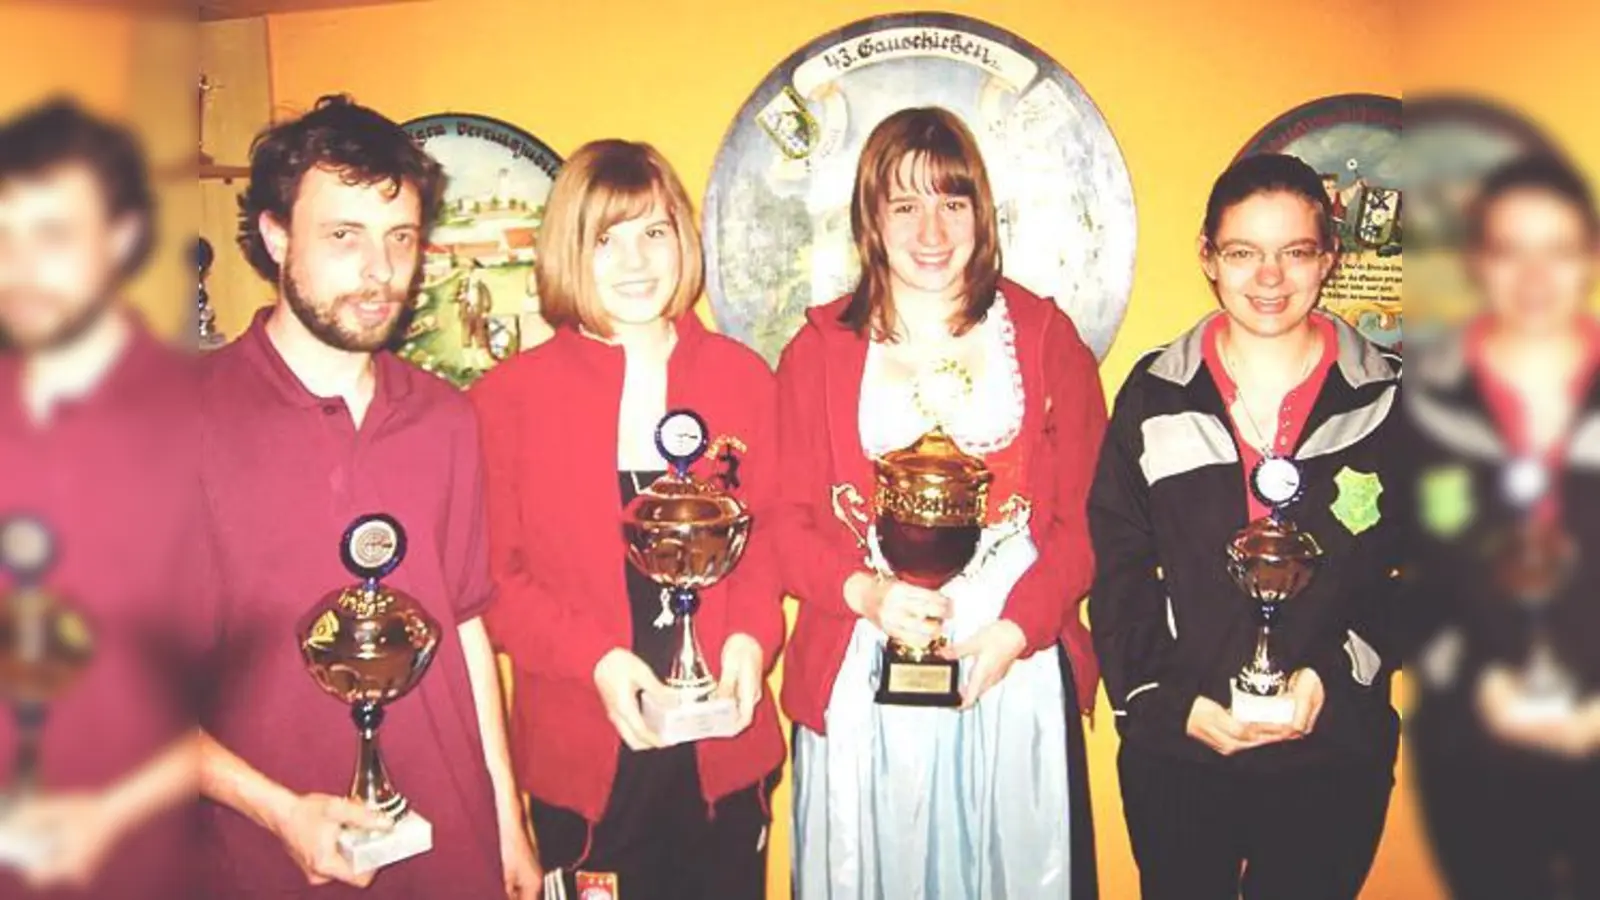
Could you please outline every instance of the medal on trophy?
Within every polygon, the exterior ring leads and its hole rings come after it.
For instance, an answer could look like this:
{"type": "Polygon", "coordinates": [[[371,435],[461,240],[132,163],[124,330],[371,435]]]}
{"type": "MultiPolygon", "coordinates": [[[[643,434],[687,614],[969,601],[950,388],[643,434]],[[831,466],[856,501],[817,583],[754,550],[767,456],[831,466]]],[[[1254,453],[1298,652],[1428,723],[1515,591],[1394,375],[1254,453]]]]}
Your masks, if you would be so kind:
{"type": "Polygon", "coordinates": [[[307,613],[297,629],[297,642],[308,672],[325,692],[349,706],[359,737],[359,751],[350,797],[387,817],[395,824],[387,833],[348,828],[338,839],[341,852],[357,874],[369,872],[432,849],[432,826],[392,784],[380,753],[378,735],[386,707],[412,690],[426,671],[440,642],[440,626],[416,599],[379,582],[396,569],[405,556],[407,536],[397,520],[382,513],[358,517],[343,534],[340,551],[343,564],[361,582],[329,592],[307,613]]]}
{"type": "Polygon", "coordinates": [[[1551,642],[1546,619],[1548,607],[1568,581],[1577,559],[1576,543],[1557,520],[1532,513],[1551,487],[1547,466],[1535,458],[1521,458],[1510,463],[1502,472],[1502,491],[1518,514],[1514,522],[1490,537],[1487,550],[1498,589],[1520,607],[1528,622],[1529,652],[1518,679],[1518,694],[1509,714],[1526,722],[1561,720],[1575,713],[1579,694],[1578,680],[1560,661],[1551,642]]]}
{"type": "Polygon", "coordinates": [[[40,744],[49,704],[75,683],[93,656],[93,641],[84,618],[41,585],[55,559],[54,538],[41,520],[25,516],[16,516],[0,521],[0,569],[6,572],[13,584],[0,613],[0,688],[13,713],[16,744],[10,782],[0,794],[0,865],[31,866],[46,860],[52,851],[51,836],[24,829],[6,820],[37,793],[40,762],[40,744]]]}
{"type": "Polygon", "coordinates": [[[1257,630],[1253,655],[1231,681],[1231,714],[1244,723],[1285,724],[1293,721],[1294,701],[1288,692],[1288,676],[1272,653],[1271,634],[1285,603],[1303,591],[1309,584],[1322,557],[1321,547],[1310,533],[1301,530],[1286,516],[1286,509],[1303,494],[1303,473],[1295,460],[1269,455],[1259,461],[1250,474],[1250,488],[1258,500],[1270,508],[1270,513],[1247,524],[1227,544],[1228,572],[1240,589],[1253,601],[1257,630]]]}
{"type": "Polygon", "coordinates": [[[690,475],[689,469],[711,446],[705,421],[689,409],[667,412],[655,431],[656,448],[669,465],[669,471],[639,493],[624,509],[622,523],[629,562],[662,588],[664,606],[676,633],[672,662],[664,682],[671,696],[663,702],[646,695],[640,708],[647,725],[668,746],[715,737],[731,737],[739,732],[739,715],[736,700],[713,696],[717,683],[704,656],[693,623],[700,601],[700,591],[721,581],[737,565],[747,543],[752,521],[749,511],[731,493],[690,475]]]}

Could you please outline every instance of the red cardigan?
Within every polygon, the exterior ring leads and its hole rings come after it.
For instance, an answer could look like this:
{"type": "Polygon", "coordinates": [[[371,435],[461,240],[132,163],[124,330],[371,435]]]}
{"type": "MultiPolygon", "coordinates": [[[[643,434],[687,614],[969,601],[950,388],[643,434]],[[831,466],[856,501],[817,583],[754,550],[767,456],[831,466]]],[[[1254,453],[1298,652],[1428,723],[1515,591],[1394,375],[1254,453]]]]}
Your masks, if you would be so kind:
{"type": "MultiPolygon", "coordinates": [[[[823,733],[824,715],[856,618],[844,601],[843,584],[852,573],[863,569],[863,552],[831,509],[831,486],[848,481],[871,500],[874,470],[859,440],[858,401],[869,343],[837,321],[849,298],[809,311],[807,323],[785,350],[777,372],[782,503],[774,540],[782,547],[785,588],[802,601],[785,660],[783,706],[793,720],[823,733]]],[[[1021,468],[1033,507],[1031,529],[1041,556],[1010,593],[1002,615],[1022,628],[1030,654],[1063,642],[1072,664],[1080,709],[1091,711],[1099,673],[1087,630],[1081,623],[1077,608],[1093,579],[1093,558],[1087,530],[1086,500],[1107,418],[1097,362],[1068,317],[1053,304],[1008,281],[1001,282],[1016,333],[1016,350],[1026,398],[1020,444],[1021,468]]]]}
{"type": "MultiPolygon", "coordinates": [[[[551,340],[495,368],[468,392],[478,413],[485,459],[491,565],[499,598],[485,618],[491,635],[513,664],[512,750],[520,785],[542,801],[576,811],[592,823],[601,820],[609,798],[621,744],[606,715],[592,676],[597,661],[612,648],[632,646],[632,629],[617,473],[618,416],[626,364],[623,350],[560,328],[551,340]]],[[[668,362],[668,408],[692,408],[704,417],[712,436],[737,436],[747,447],[736,492],[752,511],[753,531],[744,556],[730,577],[703,593],[695,624],[714,672],[727,635],[747,632],[762,645],[769,670],[783,642],[784,628],[773,531],[775,440],[773,377],[759,356],[730,339],[711,333],[691,313],[677,322],[678,342],[668,362]]],[[[785,747],[771,698],[763,698],[750,728],[733,739],[701,741],[697,746],[702,792],[708,803],[756,783],[783,763],[785,747]]],[[[704,478],[721,469],[715,460],[702,459],[693,471],[704,478]]]]}

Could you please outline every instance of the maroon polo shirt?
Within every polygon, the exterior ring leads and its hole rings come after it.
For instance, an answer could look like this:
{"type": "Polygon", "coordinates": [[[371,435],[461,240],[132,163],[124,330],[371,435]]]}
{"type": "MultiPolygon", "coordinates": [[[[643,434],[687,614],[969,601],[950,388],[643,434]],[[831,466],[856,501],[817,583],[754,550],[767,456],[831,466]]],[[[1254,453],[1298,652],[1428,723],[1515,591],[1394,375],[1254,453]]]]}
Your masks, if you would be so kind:
{"type": "Polygon", "coordinates": [[[203,722],[215,738],[272,779],[297,792],[348,793],[356,760],[358,736],[347,706],[323,693],[304,670],[296,641],[296,621],[327,592],[357,580],[340,563],[340,538],[351,521],[365,513],[385,512],[398,518],[409,540],[407,555],[386,583],[420,601],[444,627],[437,655],[416,689],[389,706],[378,737],[389,773],[396,786],[435,827],[432,851],[384,868],[366,892],[335,886],[310,888],[275,836],[228,808],[210,807],[206,857],[218,897],[426,898],[503,896],[493,792],[483,757],[471,687],[455,626],[482,614],[491,601],[477,430],[469,402],[452,387],[384,352],[375,356],[376,392],[359,431],[342,399],[315,397],[291,372],[264,331],[269,310],[261,310],[244,336],[205,359],[200,385],[202,420],[200,481],[209,504],[208,564],[216,585],[212,612],[217,685],[203,722]]]}
{"type": "MultiPolygon", "coordinates": [[[[90,622],[96,655],[78,682],[51,704],[42,740],[41,787],[46,791],[101,791],[134,772],[186,733],[193,720],[184,685],[191,612],[182,562],[190,543],[195,498],[193,366],[185,355],[158,342],[135,320],[131,339],[99,382],[85,395],[58,405],[47,422],[37,424],[23,412],[20,359],[0,355],[0,517],[25,512],[42,520],[55,535],[56,563],[43,581],[46,588],[68,602],[90,622]]],[[[54,896],[159,899],[193,895],[181,882],[191,857],[194,806],[188,805],[140,825],[111,853],[92,892],[28,894],[12,872],[0,870],[0,897],[54,896]]],[[[0,705],[0,780],[11,778],[16,738],[9,710],[0,705]]],[[[8,576],[0,572],[0,595],[12,588],[8,576]]]]}

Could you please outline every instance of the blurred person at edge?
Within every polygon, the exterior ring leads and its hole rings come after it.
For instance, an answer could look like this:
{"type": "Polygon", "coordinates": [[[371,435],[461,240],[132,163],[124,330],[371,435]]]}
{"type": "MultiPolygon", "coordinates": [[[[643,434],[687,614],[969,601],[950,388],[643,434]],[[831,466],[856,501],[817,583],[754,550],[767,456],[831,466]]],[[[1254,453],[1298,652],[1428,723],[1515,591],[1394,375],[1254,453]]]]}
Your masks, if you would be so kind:
{"type": "MultiPolygon", "coordinates": [[[[0,331],[9,350],[0,363],[0,516],[35,516],[53,533],[56,557],[43,585],[86,617],[93,633],[96,655],[80,679],[49,705],[42,738],[38,791],[6,824],[42,830],[57,848],[37,865],[0,870],[0,896],[15,896],[23,883],[50,896],[87,889],[96,897],[161,900],[190,894],[186,880],[196,786],[189,701],[183,686],[185,604],[193,596],[180,585],[192,507],[192,363],[187,355],[158,341],[124,299],[123,288],[142,267],[152,247],[153,199],[140,142],[122,126],[95,117],[65,99],[32,108],[0,127],[0,331]]],[[[0,782],[10,783],[16,742],[12,718],[0,713],[0,782]]]]}
{"type": "Polygon", "coordinates": [[[252,147],[250,184],[240,199],[239,246],[254,269],[277,288],[277,297],[236,341],[204,358],[199,389],[203,432],[199,478],[207,503],[204,554],[218,581],[210,637],[218,685],[202,713],[201,792],[209,800],[204,859],[211,897],[536,898],[541,882],[507,748],[498,673],[481,614],[493,603],[477,425],[466,396],[388,351],[417,290],[423,243],[443,204],[445,173],[395,122],[342,96],[326,96],[303,116],[280,122],[258,135],[252,147]],[[358,515],[391,513],[408,533],[409,552],[386,582],[417,599],[441,625],[436,655],[414,690],[386,708],[380,737],[387,771],[415,810],[433,824],[432,849],[372,872],[357,874],[335,847],[343,827],[385,829],[389,819],[348,798],[359,743],[347,707],[325,695],[306,671],[295,638],[297,622],[322,595],[355,580],[340,564],[340,535],[358,515]]]}
{"type": "Polygon", "coordinates": [[[1600,571],[1580,562],[1552,596],[1542,614],[1546,645],[1573,680],[1578,699],[1571,711],[1545,717],[1518,715],[1534,633],[1530,616],[1497,581],[1501,571],[1483,550],[1516,527],[1568,539],[1579,558],[1595,559],[1600,532],[1600,325],[1585,308],[1594,283],[1600,225],[1590,187],[1568,164],[1548,156],[1513,160],[1487,176],[1469,215],[1467,262],[1485,303],[1480,314],[1444,339],[1413,347],[1405,402],[1415,447],[1417,514],[1406,578],[1410,609],[1416,609],[1418,704],[1407,724],[1421,802],[1436,861],[1456,898],[1600,897],[1600,596],[1600,571]]]}

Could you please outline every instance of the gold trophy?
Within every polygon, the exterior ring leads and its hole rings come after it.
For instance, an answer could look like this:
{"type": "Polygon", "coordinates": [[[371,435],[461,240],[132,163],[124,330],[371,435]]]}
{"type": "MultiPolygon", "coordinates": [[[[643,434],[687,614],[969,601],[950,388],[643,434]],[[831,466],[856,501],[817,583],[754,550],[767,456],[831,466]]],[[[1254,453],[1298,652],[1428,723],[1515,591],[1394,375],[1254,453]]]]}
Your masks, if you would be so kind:
{"type": "MultiPolygon", "coordinates": [[[[978,550],[986,518],[988,490],[994,477],[982,460],[963,452],[939,427],[909,445],[874,460],[875,490],[870,518],[863,497],[853,484],[836,485],[831,492],[834,513],[868,554],[869,564],[882,575],[936,591],[966,568],[978,550]]],[[[960,706],[959,661],[945,659],[938,653],[948,642],[941,634],[924,646],[912,646],[891,638],[884,647],[877,701],[885,704],[948,707],[960,706]]],[[[1012,497],[1001,510],[1005,516],[1025,516],[1028,506],[1021,497],[1012,497]]]]}
{"type": "Polygon", "coordinates": [[[1518,678],[1518,692],[1509,713],[1524,722],[1546,722],[1568,718],[1576,712],[1580,691],[1577,679],[1558,658],[1550,639],[1546,620],[1548,607],[1567,583],[1577,563],[1577,545],[1559,521],[1535,515],[1533,509],[1549,489],[1549,475],[1543,464],[1530,458],[1510,463],[1503,477],[1503,488],[1518,516],[1512,524],[1490,536],[1487,547],[1496,588],[1519,607],[1528,621],[1529,652],[1518,678]]]}
{"type": "Polygon", "coordinates": [[[8,817],[35,795],[38,787],[39,745],[49,703],[76,682],[93,654],[90,632],[82,617],[41,586],[41,581],[54,563],[54,540],[48,528],[38,519],[18,515],[0,522],[0,567],[9,575],[13,586],[0,613],[0,689],[13,710],[16,744],[11,782],[0,796],[0,865],[23,867],[38,865],[52,853],[51,837],[8,823],[8,817]]]}
{"type": "Polygon", "coordinates": [[[1231,682],[1231,714],[1244,723],[1287,724],[1293,721],[1294,701],[1288,692],[1288,676],[1271,653],[1270,636],[1284,603],[1303,591],[1309,584],[1322,557],[1321,547],[1310,533],[1299,530],[1284,514],[1284,509],[1302,495],[1300,467],[1291,459],[1267,456],[1251,472],[1251,488],[1262,501],[1271,507],[1271,514],[1252,521],[1234,535],[1227,546],[1228,571],[1238,586],[1254,601],[1257,624],[1255,648],[1251,658],[1231,682]]]}
{"type": "Polygon", "coordinates": [[[413,597],[379,583],[402,562],[407,544],[404,531],[394,517],[376,513],[355,519],[342,538],[341,556],[346,568],[363,581],[328,593],[307,614],[297,629],[297,640],[307,669],[322,689],[350,707],[360,738],[359,753],[350,798],[388,817],[395,825],[386,833],[347,829],[339,838],[339,848],[356,873],[365,873],[432,849],[432,824],[415,811],[391,782],[379,752],[377,731],[384,717],[384,706],[402,697],[416,685],[432,661],[440,639],[440,626],[413,597]]]}
{"type": "Polygon", "coordinates": [[[662,588],[664,620],[678,628],[674,654],[665,682],[672,696],[662,703],[646,694],[640,706],[646,723],[667,746],[709,738],[734,736],[739,731],[737,701],[712,696],[716,685],[693,628],[693,617],[699,605],[699,591],[720,582],[736,565],[746,547],[752,520],[746,508],[728,492],[688,474],[689,467],[707,452],[709,444],[705,420],[690,410],[669,411],[656,428],[656,447],[671,468],[641,492],[624,509],[622,523],[629,562],[662,588]]]}

